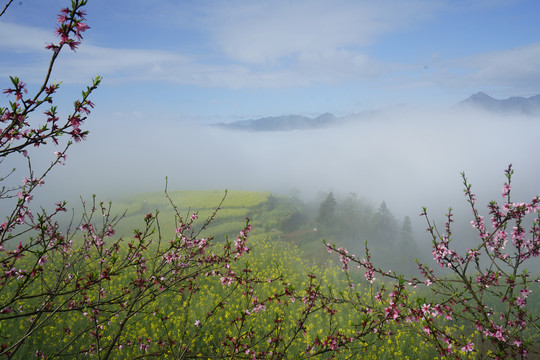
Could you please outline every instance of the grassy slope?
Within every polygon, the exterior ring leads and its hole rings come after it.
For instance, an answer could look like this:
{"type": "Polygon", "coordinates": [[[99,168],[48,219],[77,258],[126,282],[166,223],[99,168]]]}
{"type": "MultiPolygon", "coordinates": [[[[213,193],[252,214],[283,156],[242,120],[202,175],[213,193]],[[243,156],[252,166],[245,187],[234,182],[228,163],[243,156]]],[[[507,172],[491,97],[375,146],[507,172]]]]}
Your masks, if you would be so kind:
{"type": "MultiPolygon", "coordinates": [[[[165,237],[173,236],[175,227],[174,218],[174,210],[163,192],[137,194],[115,200],[112,204],[118,213],[127,210],[125,219],[121,223],[116,232],[131,235],[133,229],[141,226],[142,220],[147,213],[159,211],[159,218],[160,228],[165,237]]],[[[245,218],[249,215],[251,208],[265,202],[270,194],[261,192],[235,191],[229,191],[226,196],[211,229],[211,233],[216,236],[233,235],[240,231],[245,223],[245,218]]],[[[212,215],[225,195],[225,191],[176,191],[168,193],[182,217],[188,218],[194,213],[198,214],[199,219],[205,219],[212,215]]]]}
{"type": "MultiPolygon", "coordinates": [[[[253,228],[251,235],[253,244],[261,239],[291,243],[299,247],[308,258],[317,259],[319,264],[321,259],[328,259],[328,254],[321,243],[321,236],[314,231],[312,227],[283,231],[283,224],[298,210],[299,204],[293,199],[285,197],[277,197],[267,192],[237,191],[216,191],[180,191],[168,192],[171,198],[181,216],[188,219],[193,213],[197,213],[201,224],[205,220],[212,215],[224,197],[225,198],[211,226],[201,235],[206,236],[214,236],[216,240],[221,241],[228,237],[234,239],[245,224],[245,217],[249,218],[253,228]]],[[[125,217],[116,229],[116,233],[130,237],[135,229],[143,226],[143,219],[146,214],[158,210],[160,230],[165,240],[173,238],[175,229],[174,210],[163,192],[135,194],[113,200],[113,211],[118,214],[126,211],[125,217]]]]}

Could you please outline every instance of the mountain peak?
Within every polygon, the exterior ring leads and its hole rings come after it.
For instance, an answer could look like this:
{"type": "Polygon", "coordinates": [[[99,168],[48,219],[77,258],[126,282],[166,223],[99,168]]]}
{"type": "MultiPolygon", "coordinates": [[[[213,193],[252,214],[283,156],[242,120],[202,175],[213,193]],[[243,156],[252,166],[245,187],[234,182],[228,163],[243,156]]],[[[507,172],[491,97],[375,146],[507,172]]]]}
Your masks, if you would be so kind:
{"type": "Polygon", "coordinates": [[[480,103],[484,103],[488,102],[490,103],[499,101],[485,93],[480,91],[470,96],[461,103],[471,103],[475,104],[480,103]]]}
{"type": "Polygon", "coordinates": [[[494,98],[485,93],[481,91],[478,92],[470,96],[469,99],[494,99],[494,98]]]}
{"type": "Polygon", "coordinates": [[[459,103],[458,106],[463,106],[481,109],[493,112],[504,113],[536,114],[540,112],[540,95],[532,96],[528,98],[522,97],[510,97],[502,100],[496,99],[483,92],[477,92],[459,103]]]}
{"type": "Polygon", "coordinates": [[[233,129],[241,130],[260,131],[279,131],[302,130],[322,128],[330,125],[336,122],[337,118],[332,113],[324,113],[315,118],[311,118],[300,115],[286,115],[246,120],[237,121],[230,123],[214,124],[217,126],[233,129]]]}

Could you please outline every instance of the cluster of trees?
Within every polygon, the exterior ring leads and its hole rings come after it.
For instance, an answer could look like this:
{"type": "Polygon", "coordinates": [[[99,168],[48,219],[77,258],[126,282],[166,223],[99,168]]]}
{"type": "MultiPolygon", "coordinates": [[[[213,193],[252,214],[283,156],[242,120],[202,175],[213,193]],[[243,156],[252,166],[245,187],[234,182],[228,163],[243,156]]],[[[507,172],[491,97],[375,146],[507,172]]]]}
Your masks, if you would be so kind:
{"type": "Polygon", "coordinates": [[[322,202],[319,207],[316,219],[316,224],[320,230],[333,236],[343,241],[348,245],[352,245],[359,239],[370,239],[372,245],[390,246],[406,244],[414,245],[414,237],[410,218],[407,215],[401,222],[398,222],[384,201],[380,205],[375,211],[370,204],[359,200],[356,194],[352,193],[340,202],[337,201],[333,193],[331,191],[322,202]]]}
{"type": "Polygon", "coordinates": [[[268,201],[276,206],[280,202],[286,202],[288,212],[281,217],[279,228],[286,239],[294,238],[295,243],[302,244],[313,242],[320,243],[321,238],[344,247],[355,253],[363,253],[365,245],[365,241],[369,241],[371,250],[386,265],[392,264],[392,269],[408,273],[416,271],[416,266],[414,259],[420,257],[410,217],[406,216],[399,222],[384,201],[378,207],[374,207],[369,201],[360,198],[353,192],[342,198],[331,193],[320,193],[315,201],[306,203],[295,197],[284,199],[275,198],[268,201]]]}
{"type": "Polygon", "coordinates": [[[316,220],[318,226],[327,241],[336,243],[356,253],[363,251],[365,242],[369,241],[371,251],[381,260],[380,265],[389,266],[394,270],[409,273],[415,270],[414,259],[420,256],[414,236],[410,217],[406,215],[400,223],[394,216],[383,200],[375,211],[369,203],[361,202],[353,192],[340,202],[336,201],[334,194],[330,192],[320,206],[316,220]]]}
{"type": "MultiPolygon", "coordinates": [[[[11,207],[0,227],[0,356],[4,358],[134,358],[167,357],[182,359],[198,357],[239,359],[328,358],[426,357],[516,359],[540,355],[540,311],[535,305],[540,279],[525,268],[540,255],[540,196],[528,202],[511,201],[512,166],[506,169],[502,203],[490,202],[487,209],[490,222],[485,221],[467,179],[463,176],[466,198],[474,215],[472,225],[478,235],[463,254],[452,248],[453,213],[449,210],[444,227],[439,229],[423,210],[432,240],[434,264],[448,270],[441,275],[428,265],[418,262],[418,276],[408,276],[379,267],[367,244],[361,257],[354,255],[337,241],[356,234],[376,238],[382,248],[410,240],[410,221],[404,220],[400,228],[384,203],[368,217],[353,196],[339,203],[330,193],[320,204],[312,221],[322,232],[336,237],[336,244],[327,242],[323,249],[339,258],[339,267],[316,268],[304,262],[298,248],[274,248],[274,243],[250,243],[251,224],[248,218],[236,237],[219,242],[203,233],[219,214],[219,209],[202,220],[197,213],[182,214],[164,191],[174,211],[174,236],[163,236],[158,213],[148,212],[130,237],[118,236],[115,230],[122,218],[111,214],[111,205],[94,200],[83,204],[82,210],[65,229],[56,221],[58,215],[68,210],[66,202],[57,203],[51,211],[33,209],[35,190],[44,185],[48,173],[64,163],[71,144],[87,137],[83,124],[94,105],[89,98],[101,83],[98,76],[80,96],[69,115],[61,121],[53,97],[60,85],[48,78],[59,54],[66,48],[76,49],[86,29],[84,0],[72,0],[70,6],[59,12],[57,34],[60,40],[45,47],[53,53],[42,86],[29,96],[25,82],[12,76],[10,88],[3,90],[10,98],[8,106],[0,108],[0,162],[16,156],[27,171],[21,182],[9,183],[15,172],[2,167],[0,202],[11,207]],[[59,146],[49,166],[38,174],[34,171],[29,149],[38,150],[48,142],[59,146]],[[43,109],[43,119],[29,116],[43,109]]],[[[301,226],[312,223],[300,212],[295,215],[301,226]]],[[[291,216],[286,226],[297,227],[291,216]]],[[[9,8],[9,1],[0,16],[9,8]]]]}

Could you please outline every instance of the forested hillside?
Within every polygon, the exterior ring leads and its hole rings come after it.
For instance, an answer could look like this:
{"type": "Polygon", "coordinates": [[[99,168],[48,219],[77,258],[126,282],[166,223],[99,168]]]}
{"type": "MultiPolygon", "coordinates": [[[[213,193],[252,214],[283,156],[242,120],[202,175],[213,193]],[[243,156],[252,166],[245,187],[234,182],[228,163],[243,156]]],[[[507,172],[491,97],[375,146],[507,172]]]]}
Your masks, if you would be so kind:
{"type": "MultiPolygon", "coordinates": [[[[322,240],[342,246],[359,255],[365,252],[365,241],[382,266],[400,272],[413,273],[417,271],[414,259],[421,256],[409,216],[397,220],[384,201],[377,207],[373,206],[369,200],[352,193],[342,196],[332,193],[321,193],[313,200],[306,202],[295,196],[274,195],[267,192],[233,191],[173,191],[170,195],[177,207],[180,214],[188,218],[195,211],[200,219],[205,219],[213,215],[219,204],[223,201],[212,224],[203,235],[212,235],[218,241],[234,235],[248,217],[253,225],[252,238],[286,242],[296,245],[311,261],[321,264],[329,258],[322,240]]],[[[112,203],[118,215],[125,211],[125,219],[119,224],[118,231],[129,235],[142,216],[149,212],[160,211],[160,228],[164,235],[172,237],[174,226],[172,222],[174,210],[163,192],[135,194],[119,198],[112,203]]]]}

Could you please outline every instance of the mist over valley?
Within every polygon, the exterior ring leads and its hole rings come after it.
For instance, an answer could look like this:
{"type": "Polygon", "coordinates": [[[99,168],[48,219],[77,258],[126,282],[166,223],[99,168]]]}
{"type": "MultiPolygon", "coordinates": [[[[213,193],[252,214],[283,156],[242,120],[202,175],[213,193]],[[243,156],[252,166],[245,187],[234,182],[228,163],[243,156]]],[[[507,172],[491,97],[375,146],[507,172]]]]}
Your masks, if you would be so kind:
{"type": "Polygon", "coordinates": [[[403,106],[333,120],[332,125],[317,128],[276,131],[249,131],[169,120],[162,126],[154,127],[151,122],[138,119],[121,118],[103,128],[89,121],[91,133],[87,141],[73,147],[65,166],[51,174],[47,192],[40,195],[54,201],[65,198],[78,202],[78,196],[96,194],[103,200],[113,200],[133,194],[164,191],[166,176],[169,190],[241,190],[270,192],[278,196],[295,197],[316,208],[328,193],[332,192],[340,202],[352,193],[375,211],[384,201],[399,225],[406,216],[410,217],[416,241],[429,253],[428,237],[425,233],[425,220],[418,216],[425,205],[430,215],[442,226],[449,205],[454,208],[455,217],[463,236],[458,232],[455,238],[475,236],[474,232],[468,231],[471,214],[465,200],[460,173],[464,170],[477,195],[482,212],[490,200],[502,200],[501,187],[505,180],[503,172],[511,162],[516,172],[512,182],[514,201],[528,201],[537,194],[540,175],[537,159],[538,151],[537,135],[540,131],[540,122],[537,116],[491,112],[480,109],[455,108],[440,110],[415,108],[403,106]]]}

